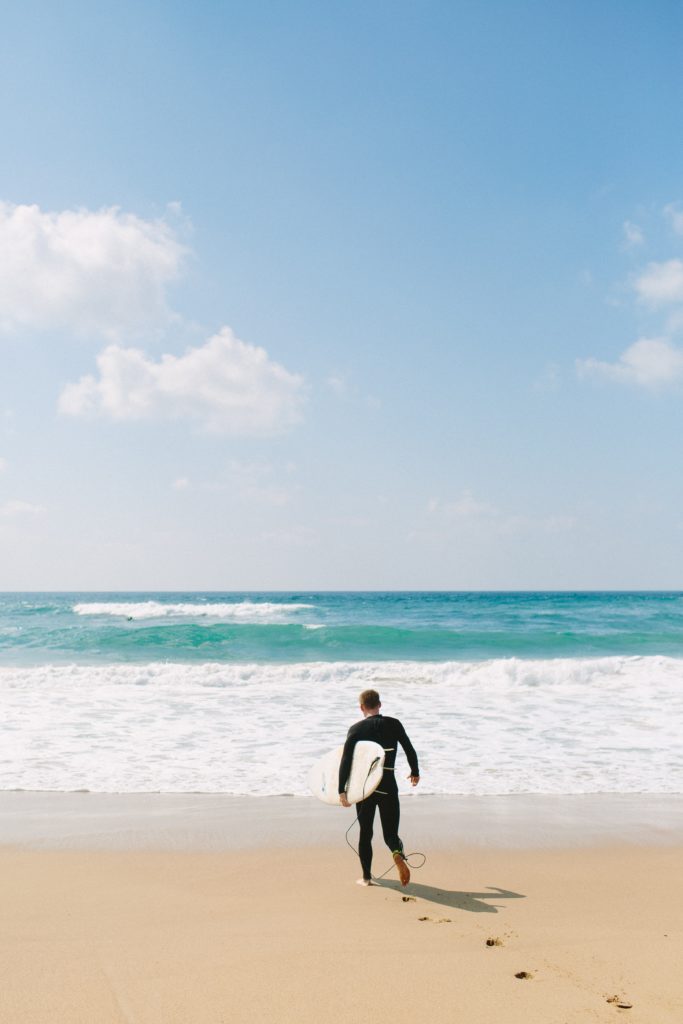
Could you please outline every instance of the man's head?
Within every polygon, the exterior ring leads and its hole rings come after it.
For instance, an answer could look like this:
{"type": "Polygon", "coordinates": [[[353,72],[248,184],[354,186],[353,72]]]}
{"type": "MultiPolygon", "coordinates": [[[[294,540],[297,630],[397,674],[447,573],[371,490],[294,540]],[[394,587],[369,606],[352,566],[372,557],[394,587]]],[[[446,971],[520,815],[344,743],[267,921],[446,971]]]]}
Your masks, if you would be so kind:
{"type": "Polygon", "coordinates": [[[362,692],[359,697],[360,708],[365,717],[378,714],[381,707],[381,703],[379,695],[374,689],[367,689],[362,692]]]}

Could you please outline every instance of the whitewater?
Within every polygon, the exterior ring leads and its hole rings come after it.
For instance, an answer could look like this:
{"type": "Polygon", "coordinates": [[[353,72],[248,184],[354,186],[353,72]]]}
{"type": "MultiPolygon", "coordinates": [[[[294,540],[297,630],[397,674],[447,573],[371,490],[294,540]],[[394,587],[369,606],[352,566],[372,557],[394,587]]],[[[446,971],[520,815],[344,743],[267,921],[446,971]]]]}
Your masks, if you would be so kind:
{"type": "MultiPolygon", "coordinates": [[[[348,725],[358,717],[357,696],[364,687],[379,689],[386,713],[402,718],[420,755],[423,793],[480,794],[683,793],[683,599],[680,594],[578,595],[368,594],[296,594],[0,595],[0,789],[120,792],[199,792],[259,796],[282,794],[305,796],[307,770],[317,757],[344,739],[348,725]]],[[[404,791],[407,766],[396,774],[404,791]]]]}

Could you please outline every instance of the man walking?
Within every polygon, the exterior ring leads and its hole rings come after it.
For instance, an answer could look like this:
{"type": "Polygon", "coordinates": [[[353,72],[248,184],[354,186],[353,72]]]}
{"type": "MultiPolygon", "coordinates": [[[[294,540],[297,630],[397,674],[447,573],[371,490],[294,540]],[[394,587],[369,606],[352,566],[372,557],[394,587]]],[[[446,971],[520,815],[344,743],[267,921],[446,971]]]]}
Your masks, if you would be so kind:
{"type": "Polygon", "coordinates": [[[403,886],[407,885],[410,879],[410,872],[398,832],[400,813],[399,796],[394,770],[398,742],[402,747],[408,760],[411,773],[408,777],[412,785],[416,787],[420,780],[417,755],[399,719],[382,716],[379,694],[375,690],[367,689],[360,694],[360,709],[364,717],[349,729],[342,756],[339,773],[339,791],[341,805],[350,806],[345,793],[350,774],[355,745],[360,740],[369,740],[380,744],[385,750],[384,774],[377,790],[357,805],[360,833],[358,850],[362,869],[362,878],[357,881],[361,885],[371,885],[372,842],[375,811],[378,807],[385,842],[391,851],[403,886]]]}

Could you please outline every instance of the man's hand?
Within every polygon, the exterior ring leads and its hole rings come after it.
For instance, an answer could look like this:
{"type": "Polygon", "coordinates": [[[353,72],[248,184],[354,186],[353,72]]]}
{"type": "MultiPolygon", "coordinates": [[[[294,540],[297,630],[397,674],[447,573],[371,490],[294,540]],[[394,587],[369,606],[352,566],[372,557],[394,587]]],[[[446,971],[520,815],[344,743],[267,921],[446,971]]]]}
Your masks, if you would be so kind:
{"type": "Polygon", "coordinates": [[[347,798],[345,793],[341,793],[339,797],[340,804],[345,807],[351,807],[351,805],[347,798]]]}
{"type": "Polygon", "coordinates": [[[407,776],[407,778],[410,782],[413,787],[418,785],[418,784],[420,780],[420,776],[418,775],[411,775],[407,776]]]}

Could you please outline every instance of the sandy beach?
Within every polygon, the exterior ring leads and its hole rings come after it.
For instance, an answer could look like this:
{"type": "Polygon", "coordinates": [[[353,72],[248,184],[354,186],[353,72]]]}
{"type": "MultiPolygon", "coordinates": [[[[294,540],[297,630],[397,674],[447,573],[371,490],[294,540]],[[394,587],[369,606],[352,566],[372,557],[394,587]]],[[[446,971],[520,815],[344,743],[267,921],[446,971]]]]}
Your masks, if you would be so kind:
{"type": "MultiPolygon", "coordinates": [[[[508,843],[499,827],[484,828],[485,800],[478,808],[436,798],[403,802],[406,831],[429,858],[404,892],[390,873],[383,884],[366,889],[356,886],[357,865],[342,836],[349,818],[309,801],[231,801],[218,798],[106,797],[83,794],[3,794],[0,806],[3,983],[0,992],[0,1019],[18,1024],[186,1024],[216,1024],[229,1021],[300,1022],[352,1020],[374,1022],[534,1022],[552,1024],[623,1019],[661,1024],[683,1020],[683,993],[678,970],[683,952],[683,894],[680,887],[681,800],[659,801],[660,829],[652,830],[647,798],[556,800],[554,815],[531,797],[506,806],[508,843]],[[187,805],[205,820],[205,829],[188,827],[187,805]],[[622,817],[622,841],[600,825],[622,817]],[[325,822],[316,841],[311,824],[325,822]],[[265,837],[265,819],[274,831],[265,837]]],[[[376,873],[391,865],[386,852],[376,840],[376,873]]]]}

